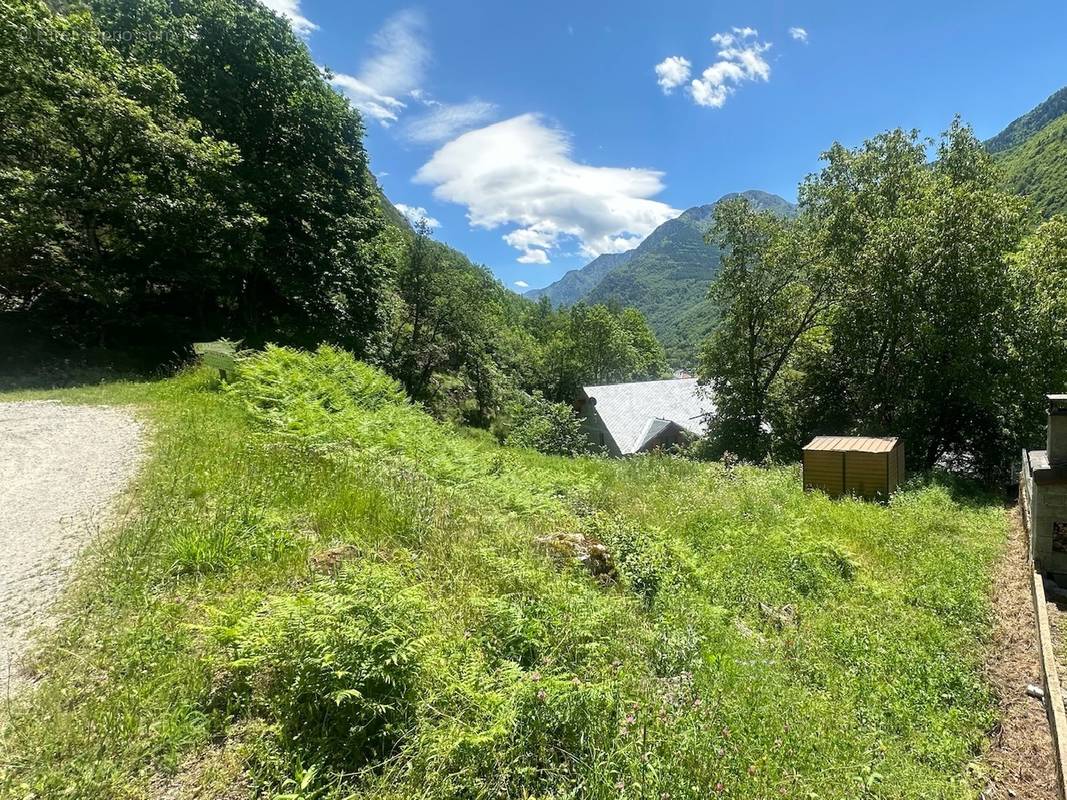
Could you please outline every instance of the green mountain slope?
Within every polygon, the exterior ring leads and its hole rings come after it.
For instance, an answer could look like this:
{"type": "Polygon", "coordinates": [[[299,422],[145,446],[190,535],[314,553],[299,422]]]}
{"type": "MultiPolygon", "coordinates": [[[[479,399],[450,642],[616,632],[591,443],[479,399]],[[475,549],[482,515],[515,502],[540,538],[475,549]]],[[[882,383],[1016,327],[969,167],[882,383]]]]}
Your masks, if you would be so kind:
{"type": "MultiPolygon", "coordinates": [[[[552,285],[527,296],[548,295],[555,303],[567,305],[582,300],[592,303],[611,303],[636,307],[644,313],[662,343],[673,366],[692,365],[699,343],[707,336],[716,318],[714,307],[706,300],[707,290],[719,267],[719,250],[703,240],[716,204],[708,204],[688,209],[678,217],[659,226],[636,249],[612,257],[600,256],[581,270],[573,271],[552,285]]],[[[790,215],[795,207],[779,196],[751,189],[742,193],[755,207],[790,215]]],[[[737,194],[728,194],[719,200],[734,198],[737,194]]]]}
{"type": "Polygon", "coordinates": [[[1067,112],[1018,146],[999,155],[998,160],[1003,168],[1008,185],[1015,191],[1030,198],[1040,213],[1046,217],[1067,213],[1067,112]]]}
{"type": "Polygon", "coordinates": [[[1034,109],[1014,121],[994,137],[986,141],[985,146],[996,158],[1004,172],[1007,185],[1013,190],[1030,198],[1039,212],[1046,217],[1067,212],[1067,86],[1054,94],[1034,109]]]}
{"type": "Polygon", "coordinates": [[[1021,144],[1053,122],[1067,113],[1067,87],[1064,87],[1033,109],[1012,122],[1002,131],[984,143],[987,150],[995,154],[1007,151],[1021,144]]]}
{"type": "Polygon", "coordinates": [[[573,305],[583,298],[599,284],[601,280],[611,272],[627,263],[635,250],[619,253],[609,253],[600,255],[582,268],[569,271],[560,279],[544,288],[530,290],[524,293],[527,298],[535,300],[547,295],[554,305],[573,305]]]}

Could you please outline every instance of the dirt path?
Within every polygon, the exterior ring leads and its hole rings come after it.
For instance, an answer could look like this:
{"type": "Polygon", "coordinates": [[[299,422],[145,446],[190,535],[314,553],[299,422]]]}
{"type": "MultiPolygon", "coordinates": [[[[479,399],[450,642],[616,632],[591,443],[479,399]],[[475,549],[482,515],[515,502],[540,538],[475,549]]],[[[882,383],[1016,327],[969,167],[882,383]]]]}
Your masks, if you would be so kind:
{"type": "Polygon", "coordinates": [[[27,648],[29,635],[35,627],[47,621],[49,608],[62,588],[67,567],[98,528],[109,507],[134,473],[142,453],[142,428],[128,411],[109,408],[64,405],[53,402],[0,403],[0,696],[19,683],[17,661],[27,648]]]}
{"type": "Polygon", "coordinates": [[[1018,798],[1022,800],[1056,800],[1055,773],[1051,737],[1043,703],[1026,695],[1027,684],[1042,685],[1036,634],[1036,625],[1030,585],[1031,569],[1028,562],[1025,536],[1016,511],[1012,515],[1011,536],[994,576],[993,605],[995,616],[993,645],[985,673],[999,697],[1000,727],[994,732],[991,748],[985,759],[989,768],[989,781],[982,795],[983,800],[1018,798]]]}

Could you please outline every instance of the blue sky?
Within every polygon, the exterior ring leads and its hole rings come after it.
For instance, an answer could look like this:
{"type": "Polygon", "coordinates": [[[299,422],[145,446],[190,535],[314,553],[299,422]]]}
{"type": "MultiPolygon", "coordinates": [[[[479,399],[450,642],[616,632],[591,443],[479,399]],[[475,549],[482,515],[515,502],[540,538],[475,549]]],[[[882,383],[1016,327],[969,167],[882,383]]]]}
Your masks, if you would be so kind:
{"type": "Polygon", "coordinates": [[[339,0],[269,0],[268,5],[289,17],[318,62],[335,72],[335,84],[364,114],[372,167],[392,201],[436,221],[436,236],[488,266],[510,288],[541,287],[600,252],[629,249],[666,217],[734,191],[759,188],[795,200],[797,183],[819,166],[818,155],[836,140],[851,146],[880,131],[899,126],[936,136],[958,112],[984,139],[1067,83],[1067,2],[982,2],[809,3],[789,2],[494,2],[356,3],[339,0]]]}

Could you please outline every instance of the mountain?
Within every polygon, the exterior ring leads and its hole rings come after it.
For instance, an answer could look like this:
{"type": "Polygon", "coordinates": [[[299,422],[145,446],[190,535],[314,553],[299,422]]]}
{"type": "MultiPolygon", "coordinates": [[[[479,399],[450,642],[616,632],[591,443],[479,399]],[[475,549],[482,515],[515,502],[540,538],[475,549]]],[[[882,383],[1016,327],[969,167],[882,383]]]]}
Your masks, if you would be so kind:
{"type": "Polygon", "coordinates": [[[534,301],[547,295],[554,305],[570,306],[576,303],[589,293],[601,280],[611,272],[627,263],[635,250],[618,253],[602,254],[582,268],[568,271],[563,277],[546,287],[525,292],[524,296],[534,301]]]}
{"type": "MultiPolygon", "coordinates": [[[[720,254],[717,247],[705,243],[704,238],[715,207],[715,203],[692,208],[659,226],[637,247],[625,253],[598,257],[581,269],[572,271],[550,286],[525,293],[529,298],[546,295],[556,304],[569,305],[579,301],[634,306],[643,312],[665,348],[672,366],[692,366],[700,343],[707,336],[716,318],[715,308],[706,298],[709,285],[718,270],[720,254]]],[[[742,193],[754,207],[788,215],[794,212],[794,206],[779,196],[751,189],[742,193]]],[[[718,202],[739,196],[734,193],[723,196],[718,202]]]]}
{"type": "Polygon", "coordinates": [[[1033,109],[1012,122],[1002,131],[983,144],[990,153],[996,154],[1015,148],[1059,118],[1067,113],[1067,87],[1064,87],[1033,109]]]}
{"type": "Polygon", "coordinates": [[[985,142],[985,146],[996,158],[1004,172],[1007,185],[1013,190],[1030,198],[1040,213],[1047,217],[1060,213],[1067,213],[1067,86],[1054,94],[1031,111],[1012,122],[1000,133],[985,142]]]}

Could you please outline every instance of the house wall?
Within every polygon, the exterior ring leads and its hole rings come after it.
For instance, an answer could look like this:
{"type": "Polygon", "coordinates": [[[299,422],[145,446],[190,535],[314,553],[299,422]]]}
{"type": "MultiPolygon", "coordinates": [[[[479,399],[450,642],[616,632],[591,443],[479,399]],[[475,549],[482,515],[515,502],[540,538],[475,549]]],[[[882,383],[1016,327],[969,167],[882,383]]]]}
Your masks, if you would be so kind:
{"type": "Polygon", "coordinates": [[[621,452],[603,421],[596,410],[595,404],[587,401],[582,406],[580,413],[581,421],[581,428],[583,432],[594,447],[604,447],[608,454],[616,457],[620,456],[621,452]]]}

